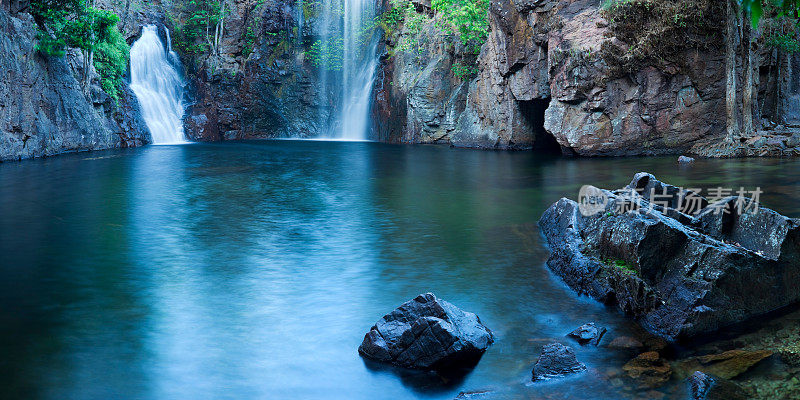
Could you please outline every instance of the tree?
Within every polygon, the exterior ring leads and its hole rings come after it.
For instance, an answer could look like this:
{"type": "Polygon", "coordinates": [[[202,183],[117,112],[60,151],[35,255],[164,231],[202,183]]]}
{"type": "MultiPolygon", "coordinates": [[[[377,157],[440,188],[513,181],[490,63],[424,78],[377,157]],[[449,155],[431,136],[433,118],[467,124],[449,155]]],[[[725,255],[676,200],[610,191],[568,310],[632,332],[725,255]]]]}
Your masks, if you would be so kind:
{"type": "Polygon", "coordinates": [[[67,47],[76,48],[81,51],[84,63],[82,82],[84,88],[88,88],[88,79],[90,66],[94,65],[101,76],[101,84],[106,92],[113,98],[117,98],[117,88],[121,82],[121,78],[127,66],[129,48],[116,27],[119,18],[115,13],[95,8],[88,0],[32,0],[31,5],[31,12],[39,28],[37,50],[49,56],[63,57],[67,47]],[[99,48],[102,52],[102,56],[96,63],[93,56],[99,48]]]}
{"type": "MultiPolygon", "coordinates": [[[[774,117],[780,122],[781,116],[779,102],[781,90],[779,77],[782,64],[782,53],[799,51],[800,47],[797,40],[797,28],[800,24],[800,0],[772,0],[768,3],[762,3],[762,0],[727,0],[726,45],[726,117],[727,139],[733,141],[740,136],[753,134],[757,130],[760,111],[757,86],[758,82],[759,58],[756,52],[757,40],[762,34],[765,23],[781,31],[768,40],[766,44],[775,48],[775,82],[776,86],[775,95],[776,99],[774,117]],[[743,82],[741,87],[738,82],[737,56],[741,47],[741,53],[743,82]],[[787,21],[795,27],[788,36],[783,30],[787,21]],[[741,114],[739,112],[737,92],[740,86],[742,95],[741,114]],[[742,23],[742,15],[749,16],[750,24],[742,23]],[[740,115],[742,124],[738,124],[740,115]],[[766,14],[768,21],[763,21],[766,14]]],[[[770,83],[772,78],[770,72],[770,83]]]]}

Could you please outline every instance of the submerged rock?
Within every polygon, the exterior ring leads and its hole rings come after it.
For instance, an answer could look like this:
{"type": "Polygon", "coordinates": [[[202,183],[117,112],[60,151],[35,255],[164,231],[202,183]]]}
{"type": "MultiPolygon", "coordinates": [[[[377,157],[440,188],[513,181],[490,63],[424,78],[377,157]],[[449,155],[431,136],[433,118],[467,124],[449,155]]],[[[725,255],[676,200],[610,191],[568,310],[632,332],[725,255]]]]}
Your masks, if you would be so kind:
{"type": "Polygon", "coordinates": [[[712,354],[696,357],[681,361],[677,365],[681,368],[688,371],[695,370],[710,374],[727,379],[732,379],[743,373],[762,360],[774,354],[768,350],[750,351],[737,349],[727,351],[717,354],[712,354]]]}
{"type": "Polygon", "coordinates": [[[692,375],[687,378],[687,382],[689,386],[690,396],[690,400],[743,400],[748,398],[743,389],[735,383],[719,377],[713,377],[704,373],[696,370],[692,375]]]}
{"type": "Polygon", "coordinates": [[[613,339],[606,347],[616,349],[637,350],[643,348],[644,344],[640,341],[635,338],[628,336],[620,336],[613,339]]]}
{"type": "Polygon", "coordinates": [[[606,332],[606,328],[602,327],[597,327],[594,322],[590,322],[581,326],[568,334],[568,336],[573,338],[577,340],[581,345],[590,343],[596,346],[602,338],[606,332]]]}
{"type": "Polygon", "coordinates": [[[548,379],[585,371],[587,368],[583,363],[579,362],[573,350],[569,347],[559,343],[556,342],[545,345],[532,371],[532,381],[548,379]]]}
{"type": "Polygon", "coordinates": [[[667,382],[672,374],[671,366],[654,351],[650,351],[641,354],[624,365],[622,369],[626,372],[629,377],[635,380],[640,388],[655,388],[660,386],[667,382]]]}
{"type": "Polygon", "coordinates": [[[648,173],[638,173],[626,188],[614,191],[592,188],[593,198],[581,205],[564,197],[545,211],[538,223],[552,251],[547,265],[576,291],[610,304],[617,304],[620,309],[638,319],[647,330],[669,340],[710,332],[797,302],[800,298],[796,285],[800,277],[800,222],[763,207],[756,212],[738,212],[736,206],[740,200],[753,209],[750,199],[733,197],[711,203],[697,193],[660,182],[648,173]]]}
{"type": "Polygon", "coordinates": [[[678,162],[681,163],[691,163],[695,161],[695,159],[691,157],[685,156],[679,156],[678,158],[678,162]]]}
{"type": "Polygon", "coordinates": [[[359,349],[359,353],[368,358],[381,362],[390,363],[402,367],[435,370],[455,368],[474,365],[485,351],[493,342],[493,333],[483,325],[477,315],[462,310],[430,293],[418,295],[379,320],[366,335],[359,349]]]}

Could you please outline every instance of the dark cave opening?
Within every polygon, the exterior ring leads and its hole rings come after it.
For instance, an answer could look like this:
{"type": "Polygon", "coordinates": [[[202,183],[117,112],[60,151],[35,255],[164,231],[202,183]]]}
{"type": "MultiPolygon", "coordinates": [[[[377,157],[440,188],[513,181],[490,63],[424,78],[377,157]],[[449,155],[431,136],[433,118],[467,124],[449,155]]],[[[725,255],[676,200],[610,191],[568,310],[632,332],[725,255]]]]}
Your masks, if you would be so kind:
{"type": "Polygon", "coordinates": [[[533,150],[537,152],[552,154],[562,154],[562,148],[554,137],[544,129],[544,114],[550,102],[550,98],[534,99],[527,101],[519,101],[520,110],[523,116],[532,127],[535,139],[534,141],[533,150]]]}

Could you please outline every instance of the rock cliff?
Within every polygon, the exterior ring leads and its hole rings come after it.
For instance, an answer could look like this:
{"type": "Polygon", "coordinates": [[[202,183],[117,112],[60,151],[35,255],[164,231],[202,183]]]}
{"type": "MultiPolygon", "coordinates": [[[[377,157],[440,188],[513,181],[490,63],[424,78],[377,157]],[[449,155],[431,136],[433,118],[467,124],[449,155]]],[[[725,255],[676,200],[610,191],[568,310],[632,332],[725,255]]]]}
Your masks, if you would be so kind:
{"type": "Polygon", "coordinates": [[[126,87],[117,105],[101,88],[98,76],[91,66],[89,87],[85,91],[77,77],[82,76],[84,66],[79,55],[71,50],[64,58],[45,57],[35,51],[36,39],[36,26],[30,14],[20,13],[13,16],[0,8],[0,68],[5,76],[0,82],[0,161],[46,156],[67,152],[138,146],[150,142],[149,134],[138,110],[138,105],[131,91],[126,87]]]}
{"type": "Polygon", "coordinates": [[[330,105],[322,103],[319,93],[324,90],[316,76],[314,67],[304,60],[303,40],[311,37],[313,21],[304,21],[302,4],[277,0],[256,1],[248,0],[228,1],[230,7],[218,50],[200,54],[188,54],[177,47],[186,68],[192,100],[185,120],[186,134],[197,140],[226,140],[279,137],[312,137],[322,133],[331,111],[330,105]]]}
{"type": "MultiPolygon", "coordinates": [[[[758,154],[761,149],[737,150],[739,143],[709,152],[704,150],[726,138],[725,108],[724,9],[720,2],[698,1],[687,3],[688,11],[675,12],[673,20],[665,20],[662,10],[648,6],[646,1],[629,2],[614,10],[587,0],[492,1],[488,18],[490,31],[477,59],[475,76],[465,81],[455,77],[451,67],[463,57],[463,51],[435,27],[438,17],[420,2],[415,1],[417,10],[428,15],[423,29],[410,29],[407,22],[385,41],[389,50],[382,62],[384,77],[376,92],[377,127],[382,140],[418,143],[448,143],[456,146],[513,149],[538,147],[559,148],[565,153],[592,156],[645,155],[689,152],[702,155],[758,154]],[[418,44],[404,47],[402,41],[418,44]]],[[[797,108],[793,86],[786,85],[784,98],[776,100],[768,71],[775,62],[770,49],[763,45],[756,56],[760,58],[759,97],[764,105],[760,116],[772,118],[776,107],[784,110],[779,119],[790,126],[798,122],[788,110],[797,108]]],[[[792,132],[769,131],[766,135],[779,136],[770,153],[788,156],[792,132]]],[[[790,66],[796,61],[781,61],[790,66]]],[[[793,68],[784,68],[790,76],[793,68]]],[[[663,7],[674,5],[667,1],[663,7]]]]}

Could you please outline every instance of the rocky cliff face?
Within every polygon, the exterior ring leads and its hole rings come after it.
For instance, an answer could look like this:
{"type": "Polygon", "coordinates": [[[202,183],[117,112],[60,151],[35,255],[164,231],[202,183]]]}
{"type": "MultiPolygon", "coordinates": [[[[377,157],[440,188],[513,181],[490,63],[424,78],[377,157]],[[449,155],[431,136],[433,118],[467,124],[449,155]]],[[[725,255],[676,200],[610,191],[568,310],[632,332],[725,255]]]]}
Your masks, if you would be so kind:
{"type": "Polygon", "coordinates": [[[330,107],[322,103],[318,94],[322,89],[310,64],[305,62],[302,43],[304,37],[311,35],[309,23],[303,27],[300,3],[272,0],[262,1],[239,0],[228,2],[231,9],[224,23],[224,30],[218,52],[197,56],[182,54],[194,96],[185,121],[187,135],[196,140],[225,140],[280,137],[303,137],[314,136],[321,132],[330,112],[330,107]]]}
{"type": "Polygon", "coordinates": [[[91,66],[89,87],[85,92],[79,80],[84,67],[78,54],[70,52],[63,58],[45,57],[35,52],[36,25],[30,15],[23,13],[13,16],[0,9],[0,67],[5,77],[0,81],[0,161],[46,156],[67,152],[138,146],[150,141],[149,133],[139,114],[138,105],[132,93],[127,88],[121,97],[118,105],[101,89],[98,77],[91,66]]]}
{"type": "MultiPolygon", "coordinates": [[[[388,53],[383,62],[384,80],[376,94],[376,115],[390,121],[385,124],[378,123],[381,138],[390,141],[420,143],[443,142],[457,146],[514,149],[540,146],[552,149],[554,140],[564,153],[591,156],[642,155],[701,151],[703,147],[725,138],[725,65],[721,35],[724,25],[715,2],[696,2],[701,16],[684,24],[679,21],[672,27],[657,26],[657,15],[638,15],[637,26],[606,21],[607,13],[595,2],[583,0],[492,1],[489,17],[490,32],[477,60],[477,76],[467,82],[455,78],[450,67],[461,55],[457,46],[451,45],[430,19],[425,28],[413,33],[405,26],[387,40],[388,53]],[[628,60],[630,49],[644,44],[635,42],[637,35],[654,46],[663,46],[663,54],[645,54],[635,64],[628,60]],[[409,49],[396,45],[406,38],[422,45],[409,49]],[[686,37],[687,44],[677,46],[668,40],[686,37]]],[[[770,90],[764,75],[761,98],[770,103],[770,90]]],[[[761,51],[762,67],[770,64],[767,52],[761,51]]],[[[426,9],[421,2],[417,9],[426,9]]]]}

